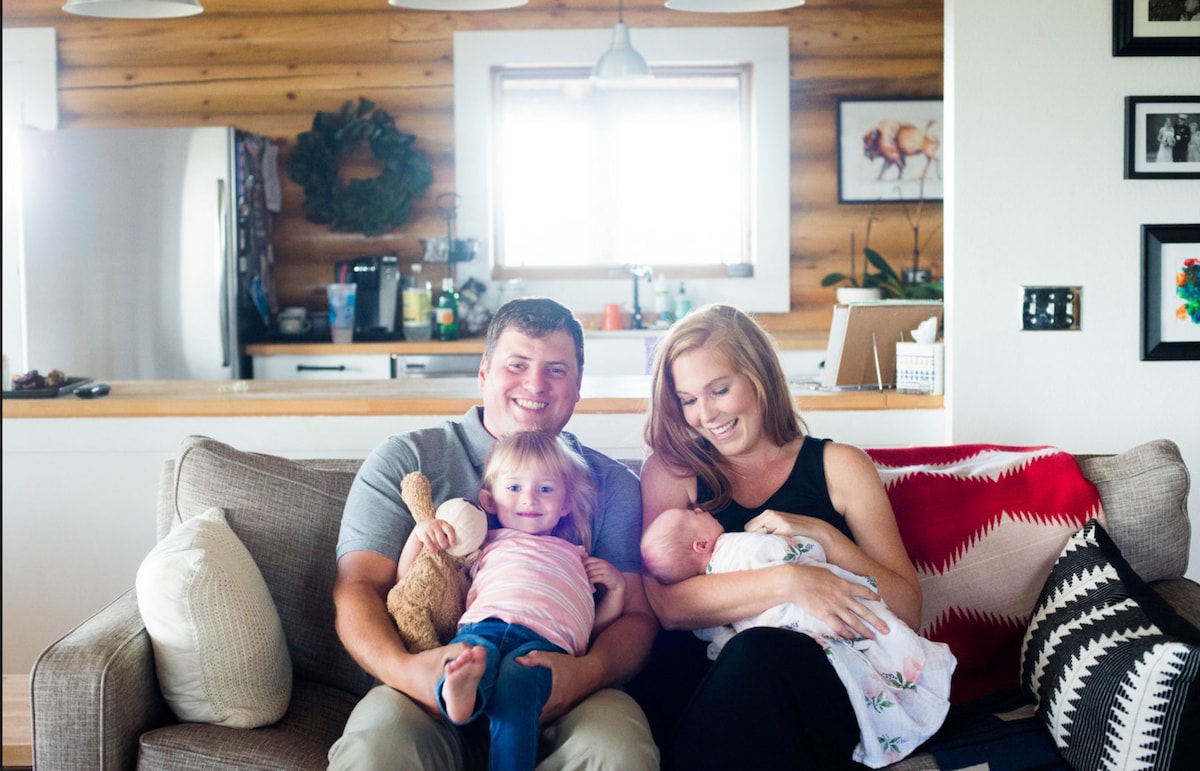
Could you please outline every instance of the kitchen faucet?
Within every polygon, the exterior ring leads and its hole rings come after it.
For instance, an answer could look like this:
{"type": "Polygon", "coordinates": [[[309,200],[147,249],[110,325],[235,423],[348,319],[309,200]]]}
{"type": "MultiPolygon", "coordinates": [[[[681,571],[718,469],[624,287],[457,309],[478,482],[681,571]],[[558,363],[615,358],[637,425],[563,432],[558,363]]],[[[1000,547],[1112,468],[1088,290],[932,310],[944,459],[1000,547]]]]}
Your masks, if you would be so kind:
{"type": "Polygon", "coordinates": [[[632,314],[630,328],[634,330],[644,329],[643,316],[639,298],[639,281],[644,278],[647,283],[653,282],[653,267],[642,265],[625,266],[622,272],[627,272],[632,275],[633,283],[632,314]]]}

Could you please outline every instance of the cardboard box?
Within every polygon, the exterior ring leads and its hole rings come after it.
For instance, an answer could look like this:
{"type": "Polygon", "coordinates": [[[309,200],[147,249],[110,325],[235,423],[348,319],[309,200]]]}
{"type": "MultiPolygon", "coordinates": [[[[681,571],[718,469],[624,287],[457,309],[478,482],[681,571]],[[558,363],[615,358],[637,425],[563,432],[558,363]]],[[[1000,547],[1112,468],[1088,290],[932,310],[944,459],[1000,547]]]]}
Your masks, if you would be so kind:
{"type": "Polygon", "coordinates": [[[896,388],[901,393],[941,395],[944,391],[944,343],[925,344],[912,342],[901,342],[896,344],[896,388]]]}

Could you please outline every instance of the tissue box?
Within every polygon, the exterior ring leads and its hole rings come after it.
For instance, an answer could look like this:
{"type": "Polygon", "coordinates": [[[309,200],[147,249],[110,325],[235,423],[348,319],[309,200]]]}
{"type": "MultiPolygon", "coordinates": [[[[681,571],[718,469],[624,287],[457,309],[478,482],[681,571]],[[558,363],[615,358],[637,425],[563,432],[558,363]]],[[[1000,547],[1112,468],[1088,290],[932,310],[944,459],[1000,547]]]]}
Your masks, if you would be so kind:
{"type": "Polygon", "coordinates": [[[896,346],[896,385],[898,393],[942,395],[944,391],[944,343],[921,343],[899,342],[896,346]]]}

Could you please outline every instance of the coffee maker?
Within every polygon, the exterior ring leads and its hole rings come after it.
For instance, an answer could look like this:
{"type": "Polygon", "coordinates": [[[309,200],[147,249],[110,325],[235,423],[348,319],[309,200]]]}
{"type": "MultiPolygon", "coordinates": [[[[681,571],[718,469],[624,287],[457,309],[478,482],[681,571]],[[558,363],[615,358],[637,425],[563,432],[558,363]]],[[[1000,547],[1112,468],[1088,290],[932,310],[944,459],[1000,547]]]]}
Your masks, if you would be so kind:
{"type": "Polygon", "coordinates": [[[397,256],[364,256],[335,262],[334,281],[340,283],[353,283],[357,285],[355,305],[355,324],[354,337],[355,341],[393,340],[402,338],[401,277],[397,256]]]}

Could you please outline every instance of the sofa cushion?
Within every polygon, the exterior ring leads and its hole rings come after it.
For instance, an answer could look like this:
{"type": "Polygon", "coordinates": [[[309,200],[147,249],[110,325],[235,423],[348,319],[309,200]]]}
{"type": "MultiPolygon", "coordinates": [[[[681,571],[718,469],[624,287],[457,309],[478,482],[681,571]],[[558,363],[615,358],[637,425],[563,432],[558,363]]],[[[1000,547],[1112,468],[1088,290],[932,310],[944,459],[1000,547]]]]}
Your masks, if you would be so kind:
{"type": "Polygon", "coordinates": [[[152,643],[159,684],[165,700],[180,720],[252,729],[276,722],[285,713],[291,696],[292,670],[282,628],[267,586],[249,553],[229,527],[221,510],[213,507],[177,528],[150,551],[137,572],[136,585],[139,609],[152,643]]]}
{"type": "Polygon", "coordinates": [[[239,730],[208,724],[184,723],[168,725],[148,731],[139,737],[137,757],[139,769],[219,769],[223,771],[261,771],[265,769],[285,769],[289,771],[325,771],[328,767],[328,750],[343,732],[346,720],[359,698],[342,690],[306,681],[296,681],[291,703],[284,718],[275,724],[250,731],[239,730]]]}
{"type": "Polygon", "coordinates": [[[265,579],[280,617],[297,679],[308,679],[361,695],[371,687],[372,679],[348,655],[335,632],[332,592],[336,569],[335,552],[344,502],[360,461],[322,461],[316,466],[275,456],[244,452],[207,437],[194,436],[184,439],[175,462],[170,511],[176,522],[184,522],[213,506],[222,508],[233,531],[247,548],[265,579]]]}
{"type": "Polygon", "coordinates": [[[1087,520],[1100,514],[1099,496],[1071,456],[1051,447],[1008,447],[988,444],[866,450],[878,468],[895,513],[902,538],[918,574],[924,598],[920,632],[930,639],[949,644],[958,661],[951,692],[951,702],[959,705],[998,691],[1017,688],[1020,643],[1039,592],[1062,546],[1087,520]]]}
{"type": "Polygon", "coordinates": [[[1161,439],[1147,442],[1115,455],[1105,456],[1080,456],[1080,465],[1083,472],[1096,486],[1104,501],[1105,517],[1103,525],[1130,565],[1144,581],[1183,577],[1188,565],[1190,528],[1186,505],[1190,483],[1189,473],[1176,443],[1161,439]]]}
{"type": "Polygon", "coordinates": [[[1118,768],[1168,769],[1194,762],[1200,747],[1200,686],[1200,631],[1181,618],[1136,575],[1102,526],[1094,520],[1070,538],[1046,582],[1022,646],[1021,683],[1037,702],[1037,713],[1065,757],[1075,769],[1118,768]]]}

